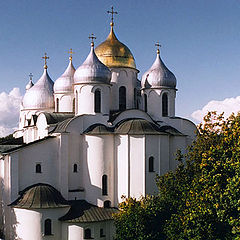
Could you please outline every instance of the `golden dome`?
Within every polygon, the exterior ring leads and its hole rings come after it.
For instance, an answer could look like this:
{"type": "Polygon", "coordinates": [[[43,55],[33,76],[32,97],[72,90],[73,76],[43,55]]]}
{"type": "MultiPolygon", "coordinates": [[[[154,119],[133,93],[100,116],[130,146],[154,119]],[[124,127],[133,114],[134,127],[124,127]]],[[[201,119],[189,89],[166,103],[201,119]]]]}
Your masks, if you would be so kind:
{"type": "Polygon", "coordinates": [[[118,40],[113,30],[113,26],[111,26],[111,30],[106,40],[96,47],[95,52],[100,61],[110,68],[113,67],[121,67],[136,68],[134,57],[128,47],[126,46],[118,40]]]}

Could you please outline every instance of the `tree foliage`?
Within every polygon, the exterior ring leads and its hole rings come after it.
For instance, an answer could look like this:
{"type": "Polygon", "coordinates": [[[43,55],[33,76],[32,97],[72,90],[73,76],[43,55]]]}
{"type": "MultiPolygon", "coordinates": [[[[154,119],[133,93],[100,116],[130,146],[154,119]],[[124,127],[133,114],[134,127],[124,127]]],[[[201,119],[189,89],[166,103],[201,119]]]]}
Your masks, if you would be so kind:
{"type": "Polygon", "coordinates": [[[156,180],[159,191],[158,195],[154,197],[149,197],[142,198],[139,202],[131,198],[120,204],[120,213],[115,216],[117,235],[117,240],[144,239],[184,239],[201,240],[240,239],[240,115],[232,116],[225,120],[222,115],[217,115],[213,112],[208,114],[204,119],[204,123],[199,126],[199,134],[189,149],[188,153],[184,156],[178,151],[177,158],[179,165],[175,171],[168,173],[162,176],[158,176],[156,180]]]}

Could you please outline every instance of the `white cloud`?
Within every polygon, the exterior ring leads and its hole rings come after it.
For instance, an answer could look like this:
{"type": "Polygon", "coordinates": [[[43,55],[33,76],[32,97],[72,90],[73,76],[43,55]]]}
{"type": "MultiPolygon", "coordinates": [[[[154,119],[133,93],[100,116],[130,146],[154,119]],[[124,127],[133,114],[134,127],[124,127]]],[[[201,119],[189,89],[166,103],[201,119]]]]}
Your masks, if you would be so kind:
{"type": "Polygon", "coordinates": [[[14,88],[8,93],[4,92],[0,93],[0,137],[2,137],[12,133],[17,128],[19,119],[19,115],[20,105],[22,98],[19,88],[14,88]]]}
{"type": "Polygon", "coordinates": [[[224,112],[224,116],[227,117],[231,115],[233,113],[237,114],[240,110],[240,96],[239,96],[235,98],[227,98],[222,101],[219,101],[213,100],[209,102],[200,110],[195,111],[191,114],[192,118],[193,118],[200,122],[201,121],[202,121],[204,116],[209,112],[207,111],[215,111],[219,114],[223,112],[224,112]]]}

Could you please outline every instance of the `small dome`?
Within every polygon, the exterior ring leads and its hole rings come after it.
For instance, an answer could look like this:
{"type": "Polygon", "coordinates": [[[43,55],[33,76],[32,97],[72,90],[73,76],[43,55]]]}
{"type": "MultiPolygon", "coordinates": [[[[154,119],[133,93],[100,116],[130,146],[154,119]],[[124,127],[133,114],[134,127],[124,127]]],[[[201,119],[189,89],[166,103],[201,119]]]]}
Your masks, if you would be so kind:
{"type": "Polygon", "coordinates": [[[75,71],[75,69],[73,65],[71,59],[67,68],[63,74],[55,81],[54,86],[54,93],[60,93],[73,92],[73,78],[75,71]]]}
{"type": "Polygon", "coordinates": [[[41,77],[34,86],[29,89],[25,94],[23,98],[23,105],[24,109],[45,109],[54,108],[53,88],[53,82],[49,76],[47,72],[47,69],[44,69],[43,75],[41,77]]]}
{"type": "Polygon", "coordinates": [[[158,50],[156,59],[155,61],[149,70],[143,74],[141,84],[143,89],[144,88],[156,88],[163,87],[172,88],[176,88],[176,78],[172,72],[166,67],[162,60],[161,60],[159,51],[158,50]]]}
{"type": "Polygon", "coordinates": [[[26,90],[26,91],[30,89],[30,88],[34,86],[34,85],[31,79],[30,79],[28,83],[25,88],[26,90]]]}
{"type": "Polygon", "coordinates": [[[101,62],[100,62],[95,53],[93,45],[92,44],[91,50],[88,56],[84,62],[80,67],[78,67],[74,75],[74,82],[75,84],[84,83],[104,83],[109,84],[111,79],[111,71],[101,62]]]}
{"type": "Polygon", "coordinates": [[[126,46],[118,40],[113,30],[113,27],[111,27],[111,31],[106,40],[96,47],[96,54],[100,61],[110,68],[115,67],[121,67],[136,68],[136,66],[134,58],[131,52],[127,46],[126,46]]]}
{"type": "Polygon", "coordinates": [[[17,208],[32,209],[43,209],[50,208],[67,207],[69,206],[68,202],[64,199],[60,192],[53,187],[51,185],[42,183],[40,183],[30,186],[25,189],[20,193],[20,197],[17,200],[10,204],[10,206],[17,208]]]}

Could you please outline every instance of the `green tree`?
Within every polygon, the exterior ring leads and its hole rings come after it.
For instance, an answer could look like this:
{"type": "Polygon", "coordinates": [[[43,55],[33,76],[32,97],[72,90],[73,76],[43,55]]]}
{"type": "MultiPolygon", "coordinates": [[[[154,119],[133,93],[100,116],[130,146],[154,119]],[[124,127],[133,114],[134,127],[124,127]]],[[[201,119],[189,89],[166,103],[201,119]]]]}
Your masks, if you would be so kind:
{"type": "Polygon", "coordinates": [[[196,138],[185,157],[178,152],[177,157],[179,164],[176,171],[168,173],[162,176],[158,176],[156,180],[159,191],[158,196],[142,198],[139,202],[135,200],[131,199],[120,205],[120,214],[115,217],[117,225],[117,239],[184,239],[201,240],[212,239],[216,240],[225,239],[240,239],[240,115],[232,116],[225,120],[222,115],[216,115],[216,113],[209,113],[204,119],[204,123],[199,126],[199,133],[196,138]],[[141,238],[128,235],[128,232],[136,234],[141,233],[141,238]],[[154,233],[157,238],[146,238],[154,233]],[[151,224],[155,227],[151,228],[149,219],[152,219],[151,224]],[[124,233],[128,238],[121,237],[124,233]],[[183,163],[183,156],[186,161],[183,163]],[[146,237],[142,237],[145,233],[146,237]]]}

